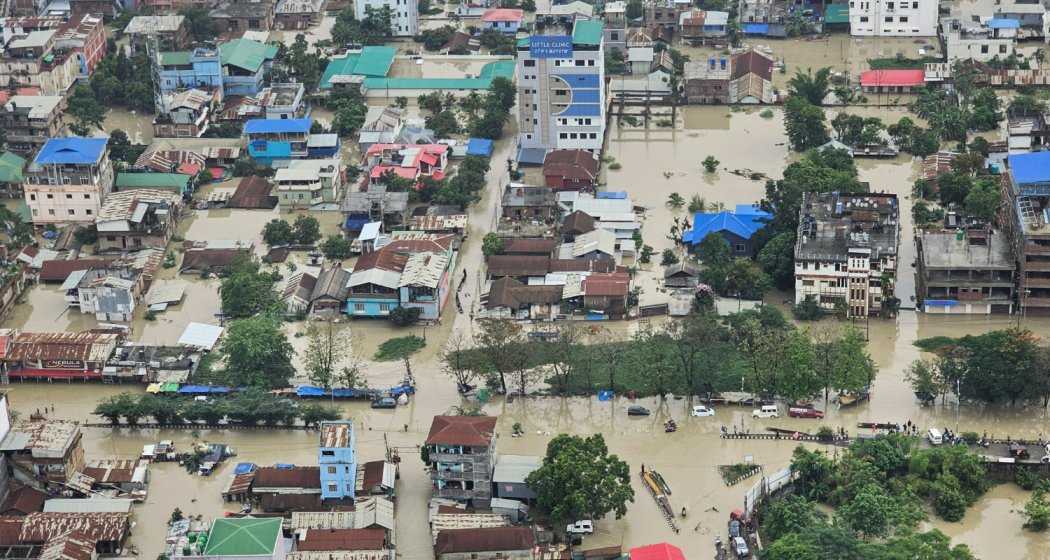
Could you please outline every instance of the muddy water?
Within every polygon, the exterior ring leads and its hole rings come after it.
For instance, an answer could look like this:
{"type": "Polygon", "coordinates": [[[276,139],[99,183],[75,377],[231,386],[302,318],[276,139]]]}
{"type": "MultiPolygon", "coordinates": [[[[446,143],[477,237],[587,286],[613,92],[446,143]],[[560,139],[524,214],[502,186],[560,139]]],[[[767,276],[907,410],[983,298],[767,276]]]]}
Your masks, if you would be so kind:
{"type": "Polygon", "coordinates": [[[119,108],[112,108],[107,111],[103,125],[103,130],[110,132],[117,129],[124,130],[133,144],[148,144],[153,140],[152,115],[144,115],[138,112],[119,108]]]}

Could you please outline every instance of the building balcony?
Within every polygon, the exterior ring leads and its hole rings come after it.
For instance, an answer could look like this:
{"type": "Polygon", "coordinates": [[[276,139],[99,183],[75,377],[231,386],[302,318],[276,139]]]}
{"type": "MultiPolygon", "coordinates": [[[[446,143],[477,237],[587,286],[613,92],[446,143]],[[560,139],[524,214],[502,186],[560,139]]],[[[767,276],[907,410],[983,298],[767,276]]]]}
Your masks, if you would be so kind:
{"type": "Polygon", "coordinates": [[[474,480],[475,476],[473,470],[469,470],[461,472],[442,470],[431,470],[430,477],[432,481],[440,480],[453,481],[474,480]]]}
{"type": "Polygon", "coordinates": [[[1028,271],[1050,271],[1050,261],[1026,261],[1024,264],[1024,269],[1028,271]]]}
{"type": "Polygon", "coordinates": [[[1050,255],[1050,245],[1043,245],[1035,243],[1026,243],[1024,246],[1024,250],[1025,254],[1050,255]]]}
{"type": "Polygon", "coordinates": [[[1022,283],[1024,287],[1033,288],[1050,288],[1050,278],[1025,278],[1022,283]]]}
{"type": "Polygon", "coordinates": [[[437,497],[453,499],[472,499],[477,495],[475,491],[456,488],[447,488],[441,489],[435,488],[434,493],[437,497]]]}
{"type": "Polygon", "coordinates": [[[475,464],[484,459],[484,456],[467,453],[463,454],[455,454],[431,452],[429,458],[432,463],[449,463],[453,464],[464,463],[475,464]]]}

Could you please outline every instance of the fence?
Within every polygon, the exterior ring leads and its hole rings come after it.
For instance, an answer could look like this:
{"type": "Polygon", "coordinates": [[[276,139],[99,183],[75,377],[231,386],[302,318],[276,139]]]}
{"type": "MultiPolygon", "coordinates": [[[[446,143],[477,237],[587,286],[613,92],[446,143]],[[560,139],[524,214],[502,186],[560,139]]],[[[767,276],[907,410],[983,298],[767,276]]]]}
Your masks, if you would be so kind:
{"type": "Polygon", "coordinates": [[[793,471],[788,467],[772,473],[759,479],[745,494],[744,499],[744,510],[745,518],[751,519],[761,501],[770,496],[778,492],[791,483],[795,477],[793,471]]]}

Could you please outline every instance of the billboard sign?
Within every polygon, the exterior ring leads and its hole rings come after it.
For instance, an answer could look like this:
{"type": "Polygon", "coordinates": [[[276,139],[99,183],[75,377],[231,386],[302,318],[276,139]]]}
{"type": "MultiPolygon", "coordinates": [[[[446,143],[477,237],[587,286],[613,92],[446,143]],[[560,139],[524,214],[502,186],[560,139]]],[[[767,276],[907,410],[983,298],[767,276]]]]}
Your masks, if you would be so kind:
{"type": "Polygon", "coordinates": [[[563,59],[572,57],[573,49],[571,36],[563,35],[535,35],[529,37],[529,53],[531,58],[542,59],[563,59]]]}

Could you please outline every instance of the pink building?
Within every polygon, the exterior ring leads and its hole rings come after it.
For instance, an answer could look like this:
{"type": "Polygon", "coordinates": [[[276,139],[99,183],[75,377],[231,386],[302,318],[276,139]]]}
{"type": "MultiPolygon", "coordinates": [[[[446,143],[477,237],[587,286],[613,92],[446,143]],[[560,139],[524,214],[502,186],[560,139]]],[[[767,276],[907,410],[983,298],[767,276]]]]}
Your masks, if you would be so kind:
{"type": "Polygon", "coordinates": [[[448,163],[448,146],[441,144],[409,145],[400,144],[374,144],[368,148],[364,158],[364,165],[368,172],[367,185],[383,184],[383,176],[390,172],[401,178],[415,182],[417,188],[422,177],[427,176],[440,180],[444,178],[448,163]]]}

